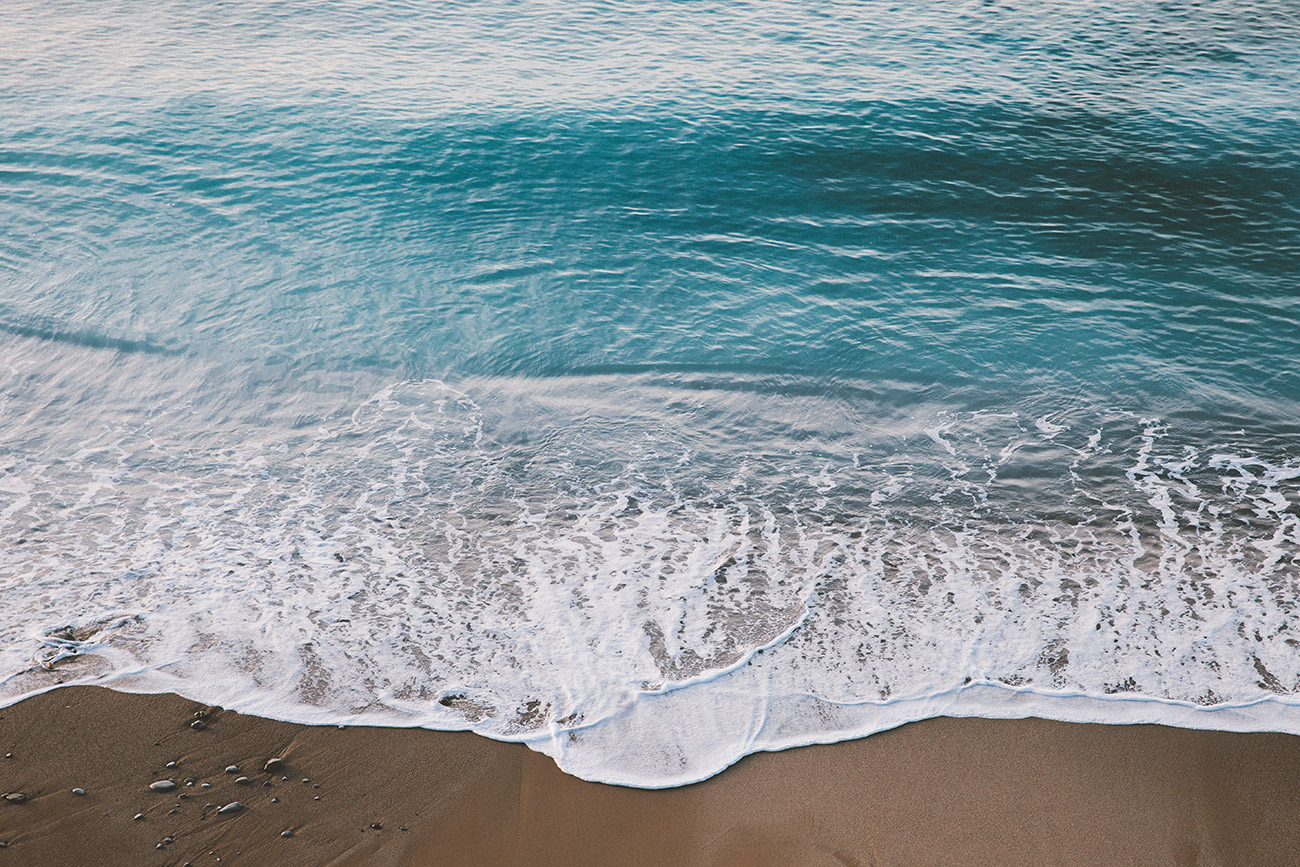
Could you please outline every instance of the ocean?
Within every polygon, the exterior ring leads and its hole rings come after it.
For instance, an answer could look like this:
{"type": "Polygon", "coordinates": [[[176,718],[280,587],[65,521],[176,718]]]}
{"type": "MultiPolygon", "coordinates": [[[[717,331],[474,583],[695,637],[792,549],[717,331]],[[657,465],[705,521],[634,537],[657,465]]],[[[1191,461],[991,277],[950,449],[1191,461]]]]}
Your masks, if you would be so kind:
{"type": "Polygon", "coordinates": [[[1300,733],[1300,9],[1294,2],[781,2],[479,3],[8,0],[0,11],[0,705],[70,683],[162,692],[294,722],[464,729],[531,745],[584,779],[655,788],[704,780],[750,752],[859,737],[932,715],[1016,717],[1300,733]]]}

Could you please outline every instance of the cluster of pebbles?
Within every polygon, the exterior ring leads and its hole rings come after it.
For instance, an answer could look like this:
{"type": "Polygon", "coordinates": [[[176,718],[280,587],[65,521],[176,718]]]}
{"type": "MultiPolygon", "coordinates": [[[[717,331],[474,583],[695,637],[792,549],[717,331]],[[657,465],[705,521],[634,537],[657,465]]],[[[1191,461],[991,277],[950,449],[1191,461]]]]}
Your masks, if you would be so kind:
{"type": "MultiPolygon", "coordinates": [[[[146,788],[152,793],[170,796],[175,799],[168,811],[168,816],[180,813],[186,801],[191,799],[193,794],[205,794],[214,788],[214,783],[193,775],[181,776],[181,760],[166,762],[165,769],[174,773],[149,783],[146,788]]],[[[277,774],[281,783],[289,782],[285,757],[276,755],[262,762],[258,781],[243,772],[237,763],[224,766],[224,774],[238,786],[252,787],[260,781],[260,788],[273,788],[277,774]]],[[[247,810],[244,800],[252,801],[246,795],[243,800],[230,800],[224,803],[208,802],[203,805],[201,815],[231,816],[247,810]]],[[[33,796],[27,792],[15,791],[1,794],[4,803],[17,805],[28,802],[33,796]]],[[[196,730],[207,728],[207,711],[197,711],[190,725],[196,730]]],[[[176,841],[173,834],[162,837],[155,848],[165,849],[176,841]]],[[[154,809],[147,808],[132,817],[135,822],[147,821],[154,809]]],[[[71,796],[86,797],[88,792],[81,787],[71,788],[71,796]]],[[[286,828],[279,833],[282,838],[292,838],[295,833],[293,828],[286,828]]],[[[315,789],[321,788],[309,778],[303,778],[301,782],[315,789]]],[[[374,822],[369,827],[374,830],[382,830],[382,823],[374,822]]],[[[268,801],[274,805],[281,800],[273,795],[268,801]]],[[[8,842],[0,839],[0,849],[8,848],[8,842]]],[[[314,801],[321,801],[321,795],[315,794],[314,801]]],[[[12,753],[7,753],[4,758],[13,758],[12,753]]]]}
{"type": "MultiPolygon", "coordinates": [[[[216,815],[229,815],[243,811],[245,807],[242,801],[232,800],[218,807],[214,802],[205,804],[204,811],[215,808],[216,815]]],[[[150,783],[148,788],[154,792],[163,793],[173,792],[181,787],[174,778],[165,778],[150,783]]],[[[252,786],[254,781],[250,777],[242,775],[238,765],[232,764],[225,767],[224,772],[229,775],[240,775],[233,781],[238,785],[252,786]]],[[[265,761],[262,769],[264,773],[273,775],[284,768],[284,757],[273,757],[265,761]]],[[[201,789],[211,789],[212,783],[206,781],[199,783],[198,778],[191,776],[183,778],[182,782],[185,787],[193,787],[198,783],[201,789]]],[[[174,842],[174,837],[164,837],[157,848],[164,848],[174,842]]],[[[180,812],[182,805],[179,801],[169,809],[169,815],[180,812]]],[[[180,767],[176,760],[166,764],[168,771],[180,767]]],[[[280,835],[286,838],[294,836],[292,829],[285,829],[280,835]]],[[[137,821],[144,821],[147,817],[145,813],[137,813],[133,818],[137,821]]],[[[262,786],[270,788],[273,784],[269,777],[262,782],[262,786]]],[[[177,797],[182,800],[190,798],[189,792],[181,792],[177,797]]],[[[272,797],[272,803],[278,803],[280,799],[272,797]]],[[[288,776],[282,776],[281,780],[287,782],[288,776]]],[[[310,779],[304,779],[303,783],[310,783],[310,779]]]]}

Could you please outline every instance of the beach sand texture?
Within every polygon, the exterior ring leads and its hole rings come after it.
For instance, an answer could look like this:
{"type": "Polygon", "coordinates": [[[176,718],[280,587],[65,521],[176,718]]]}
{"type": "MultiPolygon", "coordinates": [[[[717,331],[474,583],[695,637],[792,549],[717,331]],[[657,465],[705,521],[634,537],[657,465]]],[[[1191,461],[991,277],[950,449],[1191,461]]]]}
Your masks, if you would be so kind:
{"type": "Polygon", "coordinates": [[[1300,738],[1274,733],[1240,734],[1149,726],[1080,725],[1036,720],[932,719],[857,741],[749,756],[718,777],[681,789],[648,791],[588,783],[561,773],[546,756],[470,734],[408,729],[313,727],[273,721],[203,706],[173,695],[129,695],[89,686],[54,690],[0,711],[0,788],[28,799],[0,803],[0,865],[252,865],[1294,865],[1300,855],[1300,738]],[[179,785],[173,791],[152,792],[150,783],[171,779],[179,785]],[[272,757],[285,760],[273,773],[262,770],[272,757]],[[237,800],[244,807],[224,815],[218,809],[237,800]]]}

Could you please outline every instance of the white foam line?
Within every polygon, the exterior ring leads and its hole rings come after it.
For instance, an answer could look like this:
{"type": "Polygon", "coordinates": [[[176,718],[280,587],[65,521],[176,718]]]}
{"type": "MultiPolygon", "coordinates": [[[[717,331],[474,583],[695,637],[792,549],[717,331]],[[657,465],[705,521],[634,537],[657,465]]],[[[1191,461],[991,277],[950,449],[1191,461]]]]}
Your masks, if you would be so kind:
{"type": "Polygon", "coordinates": [[[664,695],[697,685],[715,681],[746,666],[757,654],[777,647],[790,638],[806,620],[810,613],[807,596],[801,600],[801,613],[786,629],[766,643],[756,646],[729,666],[713,669],[690,678],[666,683],[656,688],[639,690],[638,694],[644,696],[664,695]]]}
{"type": "Polygon", "coordinates": [[[1106,693],[1100,694],[1083,691],[1036,689],[1032,687],[1016,686],[992,680],[973,680],[969,683],[942,690],[896,699],[873,700],[843,700],[825,697],[809,692],[793,694],[844,707],[876,706],[883,707],[905,702],[928,701],[957,695],[975,688],[990,688],[1047,699],[1083,699],[1119,703],[1146,703],[1172,707],[1179,707],[1201,712],[1220,710],[1238,710],[1268,703],[1280,704],[1290,707],[1300,707],[1300,698],[1291,700],[1279,695],[1263,695],[1249,701],[1208,705],[1172,699],[1166,699],[1134,693],[1106,693]]]}
{"type": "Polygon", "coordinates": [[[908,724],[934,718],[1039,719],[1078,724],[1126,725],[1154,724],[1187,729],[1238,732],[1276,732],[1300,736],[1300,715],[1291,712],[1300,702],[1268,695],[1246,702],[1210,706],[1138,695],[1125,696],[1033,690],[984,680],[941,691],[898,699],[856,702],[837,702],[809,693],[789,693],[765,704],[765,718],[755,738],[720,761],[678,777],[652,780],[593,773],[567,765],[562,744],[557,740],[523,740],[528,746],[555,759],[564,771],[590,781],[646,789],[666,789],[688,785],[711,778],[748,755],[859,739],[908,724]],[[767,724],[766,713],[778,702],[802,699],[847,709],[875,711],[858,726],[825,729],[800,737],[762,736],[767,724]],[[1292,715],[1294,719],[1283,723],[1280,714],[1292,715]],[[1099,712],[1104,705],[1111,716],[1099,712]]]}
{"type": "MultiPolygon", "coordinates": [[[[548,726],[546,730],[511,735],[490,731],[475,725],[448,725],[393,710],[392,714],[360,716],[334,708],[303,714],[304,706],[289,708],[269,697],[241,700],[210,684],[171,677],[164,672],[179,661],[114,671],[111,675],[74,679],[0,697],[0,709],[30,697],[68,686],[96,685],[136,694],[174,693],[198,702],[219,704],[231,710],[307,725],[361,724],[387,728],[415,727],[442,731],[469,730],[502,742],[518,742],[555,758],[565,771],[591,781],[649,789],[672,788],[708,779],[749,754],[862,738],[912,722],[939,717],[1009,719],[1035,717],[1064,722],[1120,725],[1155,724],[1191,729],[1249,732],[1270,731],[1300,735],[1300,698],[1266,694],[1248,701],[1208,705],[1136,694],[1099,694],[1080,691],[1035,689],[985,680],[900,698],[858,701],[825,697],[807,691],[764,696],[764,717],[747,743],[739,743],[722,759],[681,777],[650,780],[598,773],[567,765],[562,744],[567,735],[613,723],[639,705],[715,682],[744,667],[755,654],[783,643],[797,630],[807,616],[806,612],[779,635],[725,669],[639,693],[619,713],[573,727],[548,726]],[[798,736],[765,735],[770,709],[779,704],[804,701],[870,713],[858,725],[826,729],[798,736]]],[[[1,687],[28,672],[20,672],[0,681],[1,687]]]]}

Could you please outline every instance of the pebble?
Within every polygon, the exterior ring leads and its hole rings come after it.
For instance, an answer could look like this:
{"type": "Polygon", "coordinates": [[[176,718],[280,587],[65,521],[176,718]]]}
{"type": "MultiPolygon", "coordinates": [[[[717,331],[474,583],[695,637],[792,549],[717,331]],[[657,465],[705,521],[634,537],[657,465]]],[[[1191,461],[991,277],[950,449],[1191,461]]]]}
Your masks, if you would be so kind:
{"type": "Polygon", "coordinates": [[[4,849],[8,847],[8,845],[7,841],[0,841],[0,849],[4,849]]]}
{"type": "Polygon", "coordinates": [[[28,794],[21,792],[11,792],[3,795],[4,799],[12,803],[22,803],[28,800],[28,794]]]}
{"type": "Polygon", "coordinates": [[[403,825],[399,826],[399,831],[406,831],[408,830],[407,826],[403,825]]]}
{"type": "Polygon", "coordinates": [[[277,797],[273,797],[272,799],[271,797],[271,803],[279,803],[279,799],[277,797]]]}
{"type": "Polygon", "coordinates": [[[174,838],[173,838],[169,836],[164,838],[162,842],[165,844],[170,844],[174,842],[174,838]]]}
{"type": "Polygon", "coordinates": [[[380,822],[374,822],[370,824],[370,828],[376,830],[382,830],[383,826],[380,822]]]}
{"type": "Polygon", "coordinates": [[[230,774],[235,774],[239,772],[238,766],[233,764],[225,767],[225,773],[230,774]]]}
{"type": "Polygon", "coordinates": [[[264,766],[264,772],[273,772],[280,769],[284,765],[284,760],[279,757],[268,759],[264,766]]]}
{"type": "Polygon", "coordinates": [[[180,809],[174,808],[170,810],[169,811],[169,815],[173,815],[178,813],[180,809]]]}
{"type": "Polygon", "coordinates": [[[171,780],[160,780],[154,782],[149,785],[149,788],[157,792],[163,792],[170,791],[176,788],[176,783],[171,780]]]}
{"type": "Polygon", "coordinates": [[[138,813],[133,817],[133,821],[139,821],[145,819],[145,815],[142,813],[138,813]]]}
{"type": "Polygon", "coordinates": [[[242,810],[244,805],[240,802],[234,801],[218,809],[218,814],[227,814],[236,812],[242,810]]]}
{"type": "Polygon", "coordinates": [[[176,761],[169,761],[165,767],[169,769],[172,769],[178,766],[176,761]]]}
{"type": "Polygon", "coordinates": [[[212,784],[208,782],[205,782],[201,784],[202,789],[203,788],[211,788],[212,784]]]}
{"type": "Polygon", "coordinates": [[[164,844],[160,842],[156,845],[156,849],[160,850],[164,848],[164,844]]]}
{"type": "Polygon", "coordinates": [[[322,799],[321,798],[320,796],[315,796],[314,800],[318,801],[322,799]]]}
{"type": "Polygon", "coordinates": [[[205,728],[205,723],[200,719],[195,719],[190,725],[191,728],[195,730],[201,730],[205,728]]]}
{"type": "Polygon", "coordinates": [[[184,781],[187,786],[192,786],[196,782],[196,778],[192,777],[190,777],[185,779],[184,781]]]}
{"type": "Polygon", "coordinates": [[[272,782],[268,779],[263,782],[263,787],[270,787],[272,786],[272,782]]]}
{"type": "Polygon", "coordinates": [[[282,831],[280,836],[283,838],[290,838],[294,836],[294,831],[287,829],[282,831]]]}
{"type": "Polygon", "coordinates": [[[78,796],[82,796],[85,795],[85,789],[78,787],[72,789],[71,793],[78,796]]]}
{"type": "Polygon", "coordinates": [[[307,778],[303,778],[302,781],[303,784],[307,784],[311,781],[307,778]]]}
{"type": "Polygon", "coordinates": [[[13,758],[13,754],[11,752],[7,752],[4,756],[7,760],[13,758]]]}
{"type": "Polygon", "coordinates": [[[236,784],[245,785],[251,784],[251,779],[245,776],[239,776],[235,781],[236,784]]]}

